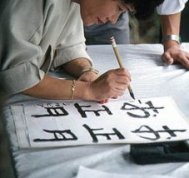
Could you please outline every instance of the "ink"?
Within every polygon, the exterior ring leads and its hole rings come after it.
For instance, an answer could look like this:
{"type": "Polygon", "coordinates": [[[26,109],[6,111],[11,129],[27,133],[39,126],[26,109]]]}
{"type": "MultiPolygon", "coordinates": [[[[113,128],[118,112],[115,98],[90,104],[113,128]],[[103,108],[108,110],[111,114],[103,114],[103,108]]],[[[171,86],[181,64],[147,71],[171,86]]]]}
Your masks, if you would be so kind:
{"type": "Polygon", "coordinates": [[[138,135],[139,133],[139,137],[149,140],[151,140],[155,141],[160,139],[161,135],[159,134],[164,133],[168,134],[168,136],[169,137],[165,138],[170,140],[173,137],[177,137],[176,132],[186,132],[186,129],[171,129],[167,126],[165,125],[161,127],[164,129],[160,130],[156,130],[156,131],[151,128],[152,127],[145,125],[140,126],[138,129],[137,129],[131,132],[133,133],[137,133],[138,135]],[[151,134],[152,136],[153,137],[145,136],[140,135],[141,134],[147,135],[151,134]]]}
{"type": "Polygon", "coordinates": [[[103,131],[103,128],[93,129],[88,126],[89,125],[84,124],[83,126],[89,133],[92,138],[92,140],[94,143],[98,143],[99,142],[98,137],[101,136],[105,137],[107,140],[111,140],[111,136],[117,136],[119,140],[121,139],[125,139],[125,138],[116,128],[112,128],[112,130],[115,132],[111,133],[107,133],[103,132],[99,133],[94,133],[98,131],[103,131]]]}
{"type": "Polygon", "coordinates": [[[87,114],[85,113],[89,112],[93,113],[97,116],[100,116],[100,112],[105,112],[109,115],[112,115],[112,113],[107,106],[103,105],[100,106],[104,109],[97,109],[99,110],[91,109],[85,109],[85,110],[82,108],[91,108],[91,105],[82,105],[82,106],[77,103],[74,104],[74,105],[77,110],[81,116],[83,118],[87,118],[87,114]]]}
{"type": "Polygon", "coordinates": [[[139,104],[142,104],[141,100],[138,99],[139,104]]]}
{"type": "Polygon", "coordinates": [[[125,102],[121,108],[121,110],[125,110],[130,112],[127,112],[128,115],[135,118],[149,118],[151,116],[150,111],[151,110],[156,113],[152,116],[156,117],[159,112],[158,111],[158,110],[163,109],[165,108],[163,107],[154,107],[151,101],[149,101],[145,103],[145,104],[149,105],[145,107],[143,106],[139,106],[125,102]],[[135,111],[141,111],[141,114],[140,115],[135,113],[135,111]]]}
{"type": "Polygon", "coordinates": [[[52,117],[57,116],[55,117],[63,116],[67,116],[68,114],[68,113],[64,108],[59,106],[55,107],[51,106],[53,107],[44,107],[45,110],[46,108],[47,114],[32,115],[32,117],[40,118],[41,117],[47,117],[54,116],[52,117]]]}
{"type": "Polygon", "coordinates": [[[50,135],[54,137],[52,138],[47,139],[45,138],[46,139],[41,138],[37,138],[32,141],[36,142],[53,142],[57,141],[55,142],[60,141],[69,141],[78,140],[77,136],[70,130],[48,130],[44,129],[43,131],[50,134],[50,135]]]}

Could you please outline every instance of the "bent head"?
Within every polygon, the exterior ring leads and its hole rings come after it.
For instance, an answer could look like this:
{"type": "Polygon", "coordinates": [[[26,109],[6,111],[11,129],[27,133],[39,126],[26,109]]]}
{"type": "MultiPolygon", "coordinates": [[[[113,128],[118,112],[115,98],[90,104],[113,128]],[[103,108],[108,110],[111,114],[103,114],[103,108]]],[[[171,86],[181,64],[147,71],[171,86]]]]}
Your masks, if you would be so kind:
{"type": "Polygon", "coordinates": [[[161,4],[164,0],[77,0],[78,1],[81,7],[81,14],[83,21],[85,25],[100,24],[110,22],[114,24],[115,23],[116,23],[119,17],[122,13],[127,11],[133,13],[135,13],[136,18],[139,19],[145,19],[151,16],[153,13],[156,7],[161,4]]]}

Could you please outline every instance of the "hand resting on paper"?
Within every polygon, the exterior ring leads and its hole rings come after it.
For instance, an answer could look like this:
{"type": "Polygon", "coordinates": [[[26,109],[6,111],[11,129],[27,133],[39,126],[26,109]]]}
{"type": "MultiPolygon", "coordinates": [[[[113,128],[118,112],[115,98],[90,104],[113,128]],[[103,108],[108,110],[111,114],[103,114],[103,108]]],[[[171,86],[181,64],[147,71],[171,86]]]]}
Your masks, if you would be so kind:
{"type": "MultiPolygon", "coordinates": [[[[162,59],[163,59],[165,63],[169,65],[174,63],[178,63],[182,64],[185,68],[189,69],[189,52],[186,51],[182,49],[180,45],[177,43],[174,44],[175,45],[171,44],[172,45],[168,44],[166,45],[168,46],[164,46],[165,50],[164,48],[164,54],[163,52],[162,59]]],[[[173,43],[173,41],[171,42],[173,43]]]]}

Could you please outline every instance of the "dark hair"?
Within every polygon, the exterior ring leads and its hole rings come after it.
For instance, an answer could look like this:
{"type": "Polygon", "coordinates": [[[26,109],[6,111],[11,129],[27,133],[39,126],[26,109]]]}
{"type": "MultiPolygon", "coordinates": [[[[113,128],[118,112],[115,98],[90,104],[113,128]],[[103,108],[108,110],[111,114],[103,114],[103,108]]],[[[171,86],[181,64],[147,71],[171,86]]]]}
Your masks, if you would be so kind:
{"type": "Polygon", "coordinates": [[[154,13],[155,9],[158,5],[162,4],[164,0],[123,0],[124,2],[128,4],[132,4],[134,7],[136,11],[135,16],[138,20],[144,20],[148,18],[154,13]]]}

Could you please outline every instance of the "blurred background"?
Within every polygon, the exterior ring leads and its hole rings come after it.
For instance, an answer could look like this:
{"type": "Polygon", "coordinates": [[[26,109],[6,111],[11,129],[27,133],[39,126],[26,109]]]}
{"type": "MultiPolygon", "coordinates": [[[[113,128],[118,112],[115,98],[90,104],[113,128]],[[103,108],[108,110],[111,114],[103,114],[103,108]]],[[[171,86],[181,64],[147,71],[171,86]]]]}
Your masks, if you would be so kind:
{"type": "MultiPolygon", "coordinates": [[[[137,21],[136,19],[131,16],[130,17],[130,26],[131,32],[130,30],[131,36],[131,43],[137,44],[138,43],[159,43],[161,42],[160,33],[160,27],[159,18],[157,14],[154,14],[151,18],[145,21],[137,21]]],[[[189,18],[189,0],[186,4],[186,6],[182,13],[181,20],[181,30],[180,28],[181,34],[181,38],[182,42],[189,42],[189,24],[187,19],[189,18]]]]}

